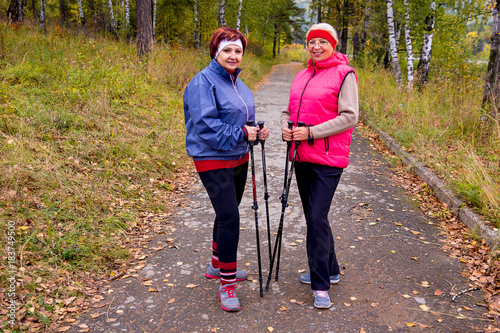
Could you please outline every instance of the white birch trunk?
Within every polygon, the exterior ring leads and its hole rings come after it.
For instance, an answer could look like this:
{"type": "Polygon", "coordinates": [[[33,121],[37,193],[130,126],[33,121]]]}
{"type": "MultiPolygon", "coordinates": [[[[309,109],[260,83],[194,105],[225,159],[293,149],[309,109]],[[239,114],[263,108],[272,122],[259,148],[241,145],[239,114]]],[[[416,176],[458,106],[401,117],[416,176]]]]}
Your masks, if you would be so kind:
{"type": "Polygon", "coordinates": [[[225,5],[226,1],[224,0],[220,0],[219,6],[218,9],[217,17],[219,25],[220,26],[227,26],[227,23],[225,17],[225,5]]]}
{"type": "Polygon", "coordinates": [[[40,28],[46,31],[46,27],[45,10],[45,0],[40,0],[40,28]]]}
{"type": "Polygon", "coordinates": [[[82,25],[85,26],[85,20],[83,10],[82,0],[78,0],[78,4],[79,14],[81,22],[82,25]]]}
{"type": "Polygon", "coordinates": [[[411,34],[410,23],[410,8],[408,2],[408,0],[404,0],[405,12],[405,36],[407,56],[407,86],[410,91],[413,87],[414,70],[413,61],[413,54],[411,34]]]}
{"type": "Polygon", "coordinates": [[[152,23],[153,41],[155,40],[156,22],[157,4],[157,0],[153,0],[153,4],[152,23]]]}
{"type": "Polygon", "coordinates": [[[397,48],[396,43],[396,39],[394,25],[394,14],[392,5],[393,1],[391,0],[387,0],[387,15],[389,35],[389,41],[392,60],[391,62],[392,66],[395,76],[398,87],[401,87],[402,79],[399,62],[397,48]]]}
{"type": "Polygon", "coordinates": [[[109,9],[110,21],[111,31],[115,37],[117,36],[116,31],[116,26],[113,11],[113,7],[112,0],[108,0],[109,9]]]}
{"type": "Polygon", "coordinates": [[[237,15],[236,26],[236,30],[240,31],[241,19],[241,15],[243,0],[239,0],[238,10],[237,15]]]}
{"type": "Polygon", "coordinates": [[[130,0],[125,0],[125,29],[127,33],[127,36],[129,36],[130,18],[130,0]]]}
{"type": "Polygon", "coordinates": [[[194,26],[194,40],[196,49],[199,49],[200,47],[199,28],[199,15],[198,0],[195,0],[194,3],[194,16],[193,20],[194,26]]]}
{"type": "Polygon", "coordinates": [[[431,15],[426,16],[426,28],[424,28],[423,41],[420,53],[420,58],[417,70],[418,74],[418,79],[420,87],[424,87],[427,83],[430,65],[432,50],[433,37],[435,24],[435,16],[436,3],[437,2],[433,1],[430,6],[431,10],[431,15]]]}

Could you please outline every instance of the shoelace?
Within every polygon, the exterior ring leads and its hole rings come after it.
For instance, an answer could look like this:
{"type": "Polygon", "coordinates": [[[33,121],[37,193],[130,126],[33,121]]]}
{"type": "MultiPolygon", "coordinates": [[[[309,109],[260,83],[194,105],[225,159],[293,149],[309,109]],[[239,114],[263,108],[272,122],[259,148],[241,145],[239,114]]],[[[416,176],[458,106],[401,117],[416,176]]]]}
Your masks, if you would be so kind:
{"type": "Polygon", "coordinates": [[[327,291],[316,291],[316,296],[324,298],[327,298],[328,296],[328,295],[327,291]]]}
{"type": "Polygon", "coordinates": [[[228,299],[229,298],[236,297],[235,294],[235,290],[237,287],[237,285],[228,285],[223,287],[222,287],[220,291],[221,293],[223,292],[227,292],[228,299]]]}

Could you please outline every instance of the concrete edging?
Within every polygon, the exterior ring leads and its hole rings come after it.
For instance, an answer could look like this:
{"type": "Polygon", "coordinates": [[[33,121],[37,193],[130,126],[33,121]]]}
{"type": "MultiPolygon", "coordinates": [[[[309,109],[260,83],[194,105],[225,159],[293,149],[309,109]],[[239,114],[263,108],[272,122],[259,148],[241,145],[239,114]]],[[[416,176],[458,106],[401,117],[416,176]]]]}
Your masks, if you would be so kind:
{"type": "Polygon", "coordinates": [[[500,245],[500,231],[494,227],[481,216],[472,209],[457,195],[447,188],[446,184],[440,179],[428,168],[408,153],[389,135],[385,132],[375,127],[371,122],[367,121],[368,125],[378,136],[380,140],[404,162],[410,169],[414,173],[426,183],[433,190],[435,195],[441,202],[446,203],[448,207],[458,219],[485,240],[490,247],[494,248],[500,245]]]}

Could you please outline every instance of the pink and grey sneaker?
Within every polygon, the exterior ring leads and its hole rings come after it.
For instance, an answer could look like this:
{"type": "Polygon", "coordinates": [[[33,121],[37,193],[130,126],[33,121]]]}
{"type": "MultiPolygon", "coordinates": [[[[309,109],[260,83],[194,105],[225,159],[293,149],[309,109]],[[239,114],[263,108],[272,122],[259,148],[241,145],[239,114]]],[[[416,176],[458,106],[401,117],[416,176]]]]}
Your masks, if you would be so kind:
{"type": "MultiPolygon", "coordinates": [[[[206,277],[212,279],[221,279],[220,268],[215,269],[212,264],[213,263],[208,263],[208,268],[205,274],[206,277]]],[[[236,275],[236,281],[243,281],[247,279],[247,273],[243,271],[237,270],[236,275]]]]}
{"type": "Polygon", "coordinates": [[[221,285],[219,288],[219,298],[221,302],[221,307],[226,311],[232,312],[239,311],[240,309],[240,304],[235,292],[237,285],[233,283],[231,284],[221,285]]]}

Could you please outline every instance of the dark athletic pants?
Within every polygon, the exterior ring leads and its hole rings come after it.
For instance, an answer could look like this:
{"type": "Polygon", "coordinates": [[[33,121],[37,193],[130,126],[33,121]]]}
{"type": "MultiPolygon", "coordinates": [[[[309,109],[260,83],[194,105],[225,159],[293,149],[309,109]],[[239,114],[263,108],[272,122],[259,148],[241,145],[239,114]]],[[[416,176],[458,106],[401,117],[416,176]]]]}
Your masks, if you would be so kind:
{"type": "Polygon", "coordinates": [[[329,276],[339,274],[340,272],[335,252],[333,234],[328,219],[328,214],[333,197],[341,176],[343,169],[334,167],[305,162],[296,162],[295,167],[296,177],[303,208],[305,214],[307,227],[307,239],[306,243],[311,279],[311,286],[313,290],[330,290],[330,281],[329,276]]]}
{"type": "Polygon", "coordinates": [[[239,238],[239,212],[238,207],[242,198],[246,182],[248,167],[248,162],[237,167],[231,168],[210,170],[199,173],[200,178],[209,196],[216,215],[213,230],[213,240],[217,245],[218,258],[221,264],[234,264],[234,273],[236,273],[237,249],[239,238]]]}

